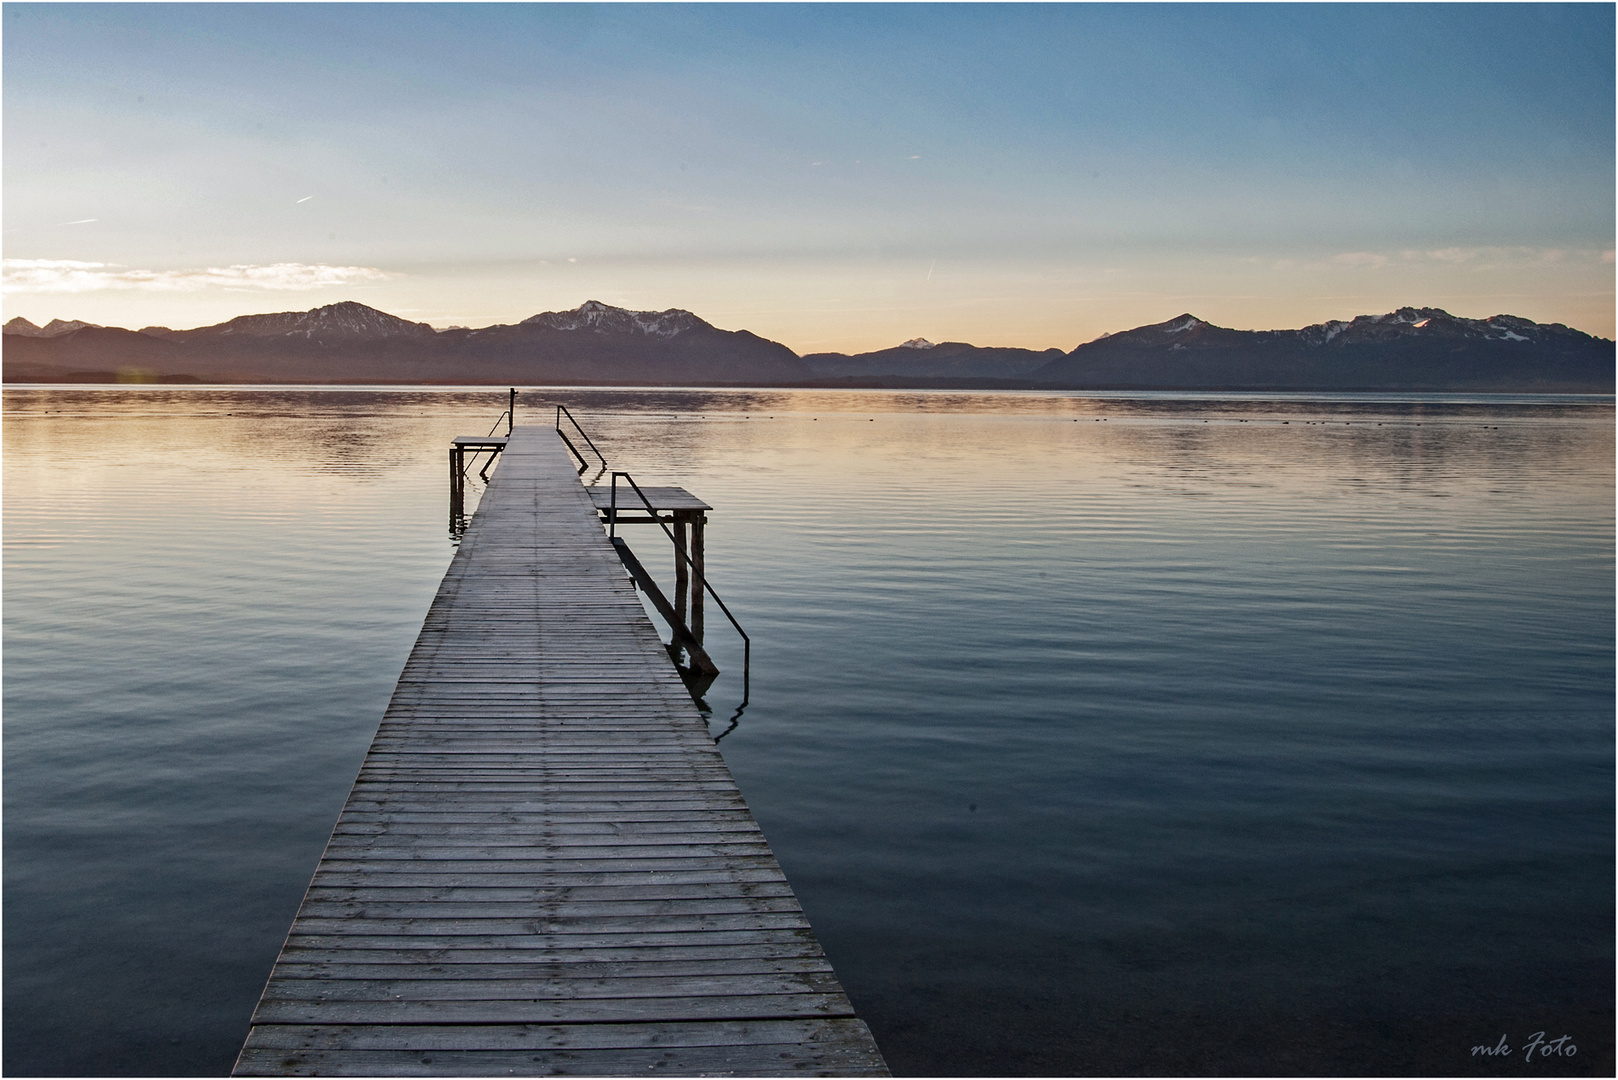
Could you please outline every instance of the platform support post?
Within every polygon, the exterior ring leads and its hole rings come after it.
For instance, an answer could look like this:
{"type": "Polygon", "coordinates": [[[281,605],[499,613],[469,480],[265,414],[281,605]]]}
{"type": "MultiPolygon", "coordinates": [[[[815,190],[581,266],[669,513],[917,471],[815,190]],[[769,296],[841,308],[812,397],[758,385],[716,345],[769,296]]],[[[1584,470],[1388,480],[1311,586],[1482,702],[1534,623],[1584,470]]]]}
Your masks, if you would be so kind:
{"type": "Polygon", "coordinates": [[[674,599],[676,612],[683,622],[686,616],[688,597],[690,593],[690,577],[687,562],[687,514],[683,512],[674,512],[673,517],[675,576],[674,599]]]}
{"type": "Polygon", "coordinates": [[[691,547],[690,554],[693,577],[690,587],[691,607],[690,626],[694,637],[700,644],[703,640],[703,608],[705,573],[704,562],[704,530],[706,518],[702,512],[696,512],[691,519],[691,547]]]}
{"type": "Polygon", "coordinates": [[[449,485],[450,506],[449,511],[451,531],[458,531],[464,516],[464,452],[461,447],[452,445],[449,454],[449,466],[450,470],[449,485]]]}

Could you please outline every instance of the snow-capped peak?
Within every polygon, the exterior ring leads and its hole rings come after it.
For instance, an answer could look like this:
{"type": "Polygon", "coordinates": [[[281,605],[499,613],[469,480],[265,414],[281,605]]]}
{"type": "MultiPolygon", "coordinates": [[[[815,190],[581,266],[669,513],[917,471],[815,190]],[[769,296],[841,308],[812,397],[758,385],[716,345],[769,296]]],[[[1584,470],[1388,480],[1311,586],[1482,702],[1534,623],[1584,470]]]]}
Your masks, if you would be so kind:
{"type": "Polygon", "coordinates": [[[1375,315],[1361,315],[1348,322],[1337,320],[1312,325],[1296,331],[1307,344],[1319,346],[1334,341],[1334,347],[1386,342],[1408,337],[1489,340],[1501,342],[1536,342],[1578,334],[1558,324],[1540,324],[1528,319],[1509,315],[1497,315],[1485,320],[1455,316],[1440,308],[1402,307],[1392,312],[1375,315]]]}
{"type": "Polygon", "coordinates": [[[371,338],[421,335],[435,333],[428,324],[412,322],[353,301],[346,301],[301,312],[287,312],[241,316],[218,326],[201,328],[210,333],[246,337],[371,338]]]}
{"type": "Polygon", "coordinates": [[[898,347],[912,349],[925,350],[934,348],[935,344],[926,339],[921,337],[917,337],[904,342],[898,347]]]}
{"type": "Polygon", "coordinates": [[[69,320],[53,319],[41,329],[41,336],[57,336],[64,335],[83,328],[100,328],[100,324],[95,324],[80,320],[69,320]]]}
{"type": "Polygon", "coordinates": [[[98,324],[93,324],[78,320],[69,320],[53,319],[42,328],[23,317],[17,316],[4,324],[4,333],[8,335],[31,337],[55,337],[65,335],[79,329],[88,327],[99,328],[98,324]]]}
{"type": "Polygon", "coordinates": [[[636,333],[652,337],[671,338],[685,331],[710,325],[691,312],[679,309],[669,309],[661,312],[633,311],[590,300],[571,311],[541,313],[522,321],[521,325],[544,327],[557,330],[572,331],[588,330],[597,333],[636,333]]]}

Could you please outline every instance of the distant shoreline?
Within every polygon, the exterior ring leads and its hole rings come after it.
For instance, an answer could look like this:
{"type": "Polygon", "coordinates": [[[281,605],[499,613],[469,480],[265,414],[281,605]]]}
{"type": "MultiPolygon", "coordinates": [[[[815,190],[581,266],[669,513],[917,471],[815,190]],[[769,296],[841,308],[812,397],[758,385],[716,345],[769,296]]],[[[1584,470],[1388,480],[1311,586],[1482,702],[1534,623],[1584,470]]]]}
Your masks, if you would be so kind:
{"type": "MultiPolygon", "coordinates": [[[[1446,388],[1433,387],[1139,386],[1080,387],[1001,380],[931,380],[929,384],[894,380],[877,386],[860,380],[841,379],[789,384],[740,383],[712,384],[651,384],[643,382],[549,382],[516,385],[519,393],[545,390],[634,392],[709,391],[739,391],[766,392],[808,390],[1027,393],[1052,393],[1076,396],[1179,395],[1281,396],[1305,400],[1345,395],[1366,395],[1380,399],[1396,395],[1414,395],[1424,398],[1461,399],[1477,397],[1504,398],[1570,398],[1618,401],[1613,390],[1446,388]]],[[[327,382],[209,381],[188,375],[146,380],[120,380],[115,377],[44,380],[6,380],[5,389],[48,389],[73,387],[108,389],[172,388],[205,390],[302,391],[493,391],[508,388],[511,383],[363,381],[357,380],[327,382]]],[[[88,372],[82,375],[114,376],[107,372],[88,372]]]]}

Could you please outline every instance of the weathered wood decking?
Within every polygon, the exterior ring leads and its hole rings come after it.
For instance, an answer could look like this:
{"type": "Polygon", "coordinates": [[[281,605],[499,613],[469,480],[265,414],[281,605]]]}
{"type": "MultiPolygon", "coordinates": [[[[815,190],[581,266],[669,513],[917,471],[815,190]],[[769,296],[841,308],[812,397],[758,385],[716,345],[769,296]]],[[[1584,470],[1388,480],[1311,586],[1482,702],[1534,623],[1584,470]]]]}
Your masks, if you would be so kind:
{"type": "Polygon", "coordinates": [[[235,1073],[240,1074],[885,1074],[882,1058],[853,1010],[598,522],[595,510],[553,430],[517,428],[445,577],[261,999],[235,1073]]]}

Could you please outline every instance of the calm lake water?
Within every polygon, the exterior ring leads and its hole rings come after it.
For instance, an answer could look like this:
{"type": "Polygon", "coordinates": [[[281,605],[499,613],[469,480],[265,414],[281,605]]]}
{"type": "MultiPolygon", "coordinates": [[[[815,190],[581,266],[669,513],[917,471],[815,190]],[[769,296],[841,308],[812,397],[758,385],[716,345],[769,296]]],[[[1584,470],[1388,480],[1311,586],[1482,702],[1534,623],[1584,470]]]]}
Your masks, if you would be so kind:
{"type": "MultiPolygon", "coordinates": [[[[751,705],[719,744],[851,996],[898,1074],[1611,1074],[1614,1067],[1614,410],[1610,399],[577,390],[526,392],[528,422],[550,422],[538,401],[566,401],[611,460],[643,483],[680,483],[710,502],[709,576],[754,638],[751,705]],[[1524,1061],[1523,1045],[1568,1034],[1577,1054],[1524,1061]],[[1485,1060],[1469,1052],[1504,1036],[1513,1054],[1485,1060]]],[[[454,548],[446,532],[445,450],[450,436],[488,432],[505,392],[142,388],[7,388],[4,398],[4,1071],[9,1074],[223,1074],[454,548]]],[[[710,619],[721,679],[709,695],[715,735],[727,730],[739,693],[739,650],[710,619]]],[[[630,533],[644,559],[666,563],[661,537],[630,533]]]]}

